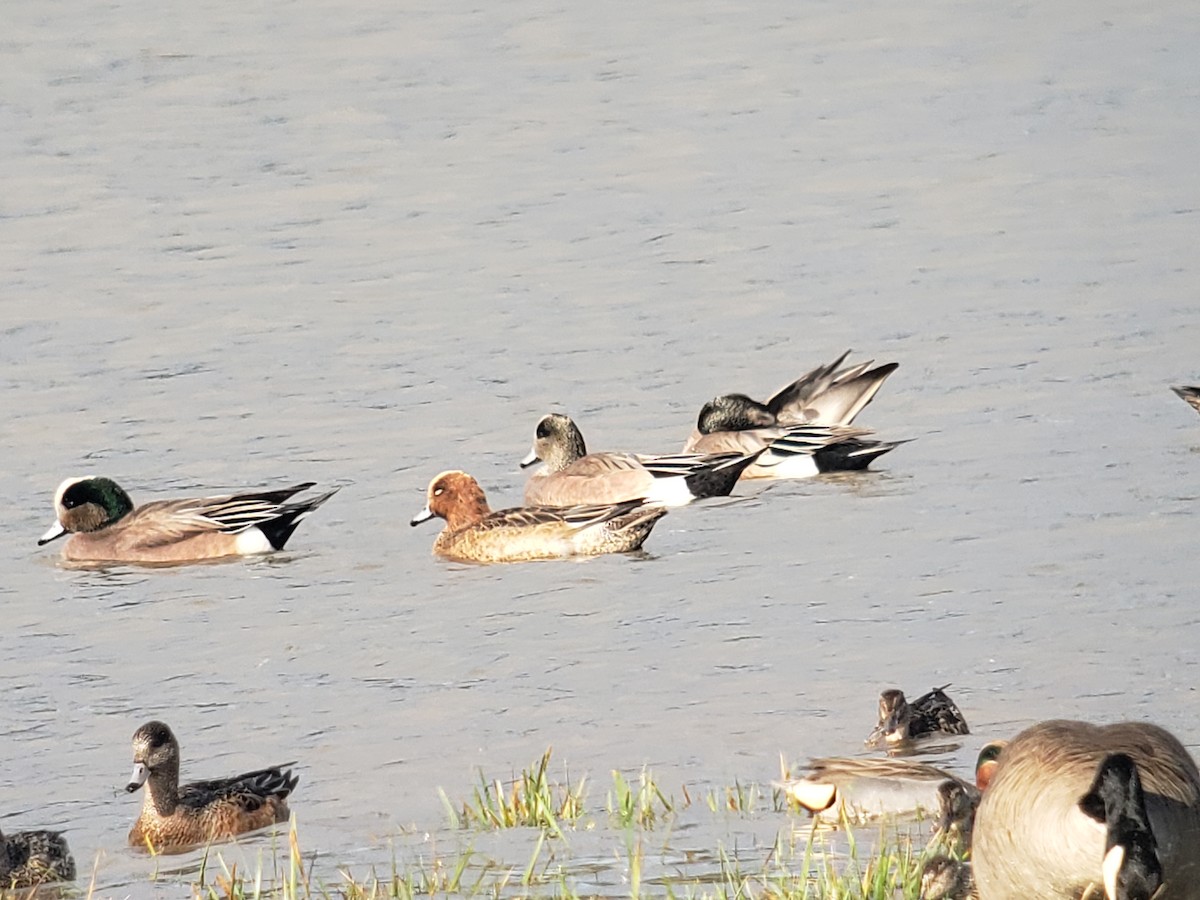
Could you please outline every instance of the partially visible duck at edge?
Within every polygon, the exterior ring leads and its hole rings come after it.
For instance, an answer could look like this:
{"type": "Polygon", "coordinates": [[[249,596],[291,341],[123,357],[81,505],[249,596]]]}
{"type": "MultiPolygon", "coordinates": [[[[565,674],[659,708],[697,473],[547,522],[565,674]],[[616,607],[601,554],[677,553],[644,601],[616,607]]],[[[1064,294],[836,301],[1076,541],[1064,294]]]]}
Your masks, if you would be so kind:
{"type": "Polygon", "coordinates": [[[884,690],[880,695],[878,711],[878,724],[864,742],[868,746],[877,746],[881,741],[889,746],[901,745],[927,738],[939,736],[960,736],[969,734],[969,728],[963,714],[945,692],[946,685],[934,688],[910,703],[901,689],[884,690]]]}
{"type": "Polygon", "coordinates": [[[224,839],[286,821],[290,814],[287,799],[300,780],[287,769],[292,763],[260,769],[232,777],[179,785],[180,751],[178,741],[169,727],[162,722],[152,721],[141,726],[132,737],[134,765],[127,791],[132,793],[145,786],[144,802],[140,814],[128,836],[130,845],[151,849],[155,852],[183,849],[199,844],[224,839]]]}
{"type": "Polygon", "coordinates": [[[1106,864],[1135,871],[1117,857],[1134,858],[1139,848],[1113,832],[1109,814],[1117,810],[1116,824],[1142,817],[1128,812],[1138,807],[1132,774],[1117,771],[1105,776],[1105,761],[1120,753],[1132,760],[1143,796],[1147,829],[1154,838],[1162,883],[1155,900],[1200,900],[1200,772],[1186,748],[1165,729],[1146,722],[1127,722],[1101,726],[1079,721],[1051,720],[1026,728],[1004,747],[976,815],[972,849],[974,872],[980,895],[991,900],[1025,900],[1033,896],[1054,900],[1077,898],[1092,884],[1103,885],[1106,864]],[[1100,797],[1081,806],[1081,799],[1094,794],[1100,797]],[[1124,848],[1115,855],[1109,855],[1115,845],[1124,848]],[[1104,824],[1096,819],[1103,806],[1104,824]]]}
{"type": "Polygon", "coordinates": [[[1200,412],[1200,387],[1196,386],[1181,385],[1179,386],[1172,386],[1171,390],[1187,403],[1194,409],[1200,412]]]}
{"type": "Polygon", "coordinates": [[[75,863],[66,841],[59,831],[35,830],[5,834],[0,831],[0,891],[29,888],[53,882],[72,881],[77,877],[75,863]]]}
{"type": "Polygon", "coordinates": [[[426,506],[410,522],[414,526],[437,516],[447,522],[433,544],[433,554],[456,561],[486,563],[531,561],[631,551],[641,547],[657,521],[668,512],[664,507],[634,500],[608,505],[586,505],[561,508],[534,506],[491,511],[479,482],[465,472],[453,470],[438,474],[428,485],[426,506]]]}
{"type": "Polygon", "coordinates": [[[610,504],[639,499],[657,502],[667,506],[682,506],[696,499],[728,495],[745,469],[753,463],[759,453],[645,455],[616,452],[588,453],[582,434],[572,419],[563,414],[548,414],[537,423],[532,450],[521,462],[522,469],[542,461],[543,467],[533,473],[526,485],[524,497],[526,506],[568,506],[584,504],[610,504]]]}
{"type": "Polygon", "coordinates": [[[135,507],[128,493],[111,479],[104,477],[67,478],[57,489],[55,497],[56,523],[37,541],[40,546],[69,534],[61,553],[69,561],[156,564],[192,562],[282,550],[300,521],[332,496],[338,489],[310,498],[292,500],[295,495],[314,486],[311,482],[281,489],[190,499],[154,501],[135,507]]]}

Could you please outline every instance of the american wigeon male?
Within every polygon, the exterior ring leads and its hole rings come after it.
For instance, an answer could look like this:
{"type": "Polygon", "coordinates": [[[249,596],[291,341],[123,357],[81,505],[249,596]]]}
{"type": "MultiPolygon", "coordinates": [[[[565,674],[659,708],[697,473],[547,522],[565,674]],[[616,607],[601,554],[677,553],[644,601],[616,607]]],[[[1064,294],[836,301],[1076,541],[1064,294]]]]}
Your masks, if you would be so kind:
{"type": "Polygon", "coordinates": [[[441,473],[432,480],[427,491],[427,505],[410,522],[414,526],[435,517],[442,517],[447,524],[434,542],[433,554],[457,561],[485,563],[529,561],[630,551],[640,548],[655,524],[668,511],[661,506],[649,505],[640,500],[602,506],[546,507],[523,507],[492,511],[478,482],[465,472],[453,470],[441,473]]]}
{"type": "Polygon", "coordinates": [[[847,351],[830,363],[813,369],[777,392],[767,402],[759,402],[742,393],[724,394],[706,403],[699,419],[705,420],[705,410],[725,423],[730,430],[744,430],[757,428],[806,424],[835,425],[850,425],[858,414],[870,403],[885,381],[898,367],[898,363],[889,363],[873,368],[874,360],[869,360],[851,367],[839,368],[851,351],[847,351]]]}
{"type": "Polygon", "coordinates": [[[849,427],[853,420],[872,399],[898,364],[893,362],[872,369],[873,361],[841,369],[849,350],[828,365],[819,366],[779,391],[764,404],[738,392],[717,397],[702,406],[695,429],[683,448],[684,452],[707,453],[761,453],[755,463],[744,470],[742,478],[805,478],[824,473],[867,469],[872,461],[902,443],[873,440],[869,430],[849,427]]]}
{"type": "Polygon", "coordinates": [[[136,507],[129,496],[114,480],[103,477],[68,478],[58,488],[55,496],[56,522],[38,541],[39,547],[70,533],[61,553],[65,560],[152,564],[191,562],[232,556],[258,554],[282,549],[300,521],[332,496],[338,489],[310,498],[291,500],[297,494],[314,486],[311,482],[282,489],[191,499],[155,501],[136,507]]]}
{"type": "Polygon", "coordinates": [[[532,451],[520,464],[524,468],[542,461],[543,468],[533,473],[526,485],[524,499],[527,506],[568,506],[584,504],[609,504],[641,499],[672,506],[681,506],[697,499],[729,495],[744,470],[754,462],[759,453],[645,455],[616,452],[588,453],[582,434],[574,421],[564,414],[548,414],[537,423],[532,451]]]}
{"type": "Polygon", "coordinates": [[[179,785],[180,749],[171,728],[161,722],[153,721],[143,725],[134,733],[132,741],[134,765],[127,791],[132,793],[145,786],[145,796],[140,814],[128,836],[131,845],[152,848],[155,852],[182,848],[228,838],[287,820],[290,814],[287,799],[300,779],[286,768],[290,763],[252,771],[232,777],[179,785]]]}

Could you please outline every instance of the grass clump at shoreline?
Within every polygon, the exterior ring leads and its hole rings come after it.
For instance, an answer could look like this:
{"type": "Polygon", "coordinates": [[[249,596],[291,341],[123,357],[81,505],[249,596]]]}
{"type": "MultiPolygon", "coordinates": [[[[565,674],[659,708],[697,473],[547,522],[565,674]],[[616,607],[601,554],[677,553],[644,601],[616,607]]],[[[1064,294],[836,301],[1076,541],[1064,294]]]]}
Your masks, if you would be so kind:
{"type": "Polygon", "coordinates": [[[673,900],[915,900],[924,852],[910,834],[890,825],[871,829],[864,844],[846,821],[838,831],[797,819],[777,793],[753,783],[708,790],[696,804],[684,787],[681,802],[662,791],[647,768],[630,778],[615,769],[602,807],[587,807],[587,777],[556,782],[550,776],[551,750],[506,783],[481,774],[470,797],[456,804],[438,790],[451,822],[450,849],[432,849],[428,837],[399,834],[391,840],[391,863],[354,872],[344,865],[316,871],[318,855],[302,853],[294,819],[284,848],[279,842],[264,850],[253,873],[226,863],[218,847],[210,847],[190,888],[196,900],[413,900],[440,896],[500,900],[523,898],[661,897],[673,900]],[[766,842],[725,834],[711,837],[712,846],[694,848],[707,823],[734,812],[738,831],[775,831],[766,842]],[[526,849],[512,846],[519,834],[497,841],[505,830],[529,829],[526,849]],[[479,848],[480,843],[502,845],[495,857],[479,848]],[[680,849],[686,837],[692,849],[680,849]]]}

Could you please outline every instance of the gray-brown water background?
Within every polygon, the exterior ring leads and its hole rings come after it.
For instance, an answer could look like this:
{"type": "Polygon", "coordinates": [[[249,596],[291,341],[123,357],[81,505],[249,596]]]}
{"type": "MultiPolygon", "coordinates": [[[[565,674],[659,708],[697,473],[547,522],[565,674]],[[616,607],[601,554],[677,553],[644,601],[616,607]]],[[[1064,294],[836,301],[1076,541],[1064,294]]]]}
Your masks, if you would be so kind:
{"type": "MultiPolygon", "coordinates": [[[[860,753],[880,687],[950,683],[976,734],[943,762],[968,767],[980,743],[1047,716],[1154,719],[1198,747],[1194,521],[1200,421],[1166,386],[1200,376],[1196,346],[1200,15],[1193,4],[730,3],[413,5],[301,2],[283,4],[9,3],[0,42],[0,484],[4,497],[0,654],[0,827],[65,826],[85,874],[98,854],[101,894],[179,897],[180,885],[149,883],[150,860],[123,847],[140,799],[124,795],[131,731],[148,718],[166,719],[182,739],[185,777],[210,777],[295,758],[302,778],[293,806],[320,872],[387,864],[399,827],[437,832],[447,821],[435,787],[465,798],[479,770],[503,777],[554,746],[556,771],[589,772],[600,796],[610,768],[649,765],[668,791],[773,778],[778,756],[860,753]],[[902,365],[859,421],[889,438],[913,438],[866,476],[739,488],[734,499],[673,512],[655,530],[644,557],[488,568],[447,565],[428,555],[436,527],[408,528],[431,475],[458,466],[477,475],[496,507],[519,503],[523,457],[539,415],[554,408],[574,414],[593,448],[665,451],[680,447],[703,400],[728,389],[763,395],[844,349],[902,365]],[[165,570],[69,571],[33,543],[51,521],[51,492],[65,475],[108,473],[140,500],[308,480],[345,486],[274,558],[165,570]]],[[[729,837],[719,820],[688,840],[711,849],[729,837]]]]}

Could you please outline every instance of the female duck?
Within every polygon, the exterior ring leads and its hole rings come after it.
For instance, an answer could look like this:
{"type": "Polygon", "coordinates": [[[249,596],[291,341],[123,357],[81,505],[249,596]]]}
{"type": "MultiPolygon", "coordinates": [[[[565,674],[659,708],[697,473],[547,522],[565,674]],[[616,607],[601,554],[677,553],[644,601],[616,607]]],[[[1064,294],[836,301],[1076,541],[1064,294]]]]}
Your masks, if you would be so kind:
{"type": "Polygon", "coordinates": [[[433,553],[452,560],[485,563],[528,561],[629,551],[640,548],[655,524],[667,512],[665,508],[635,500],[605,506],[529,507],[491,511],[483,491],[475,479],[463,471],[442,472],[432,480],[427,491],[427,505],[410,522],[415,526],[436,516],[443,518],[447,524],[434,542],[433,553]]]}
{"type": "Polygon", "coordinates": [[[50,882],[73,881],[76,876],[75,864],[65,839],[60,832],[39,830],[22,832],[6,835],[0,832],[0,891],[29,888],[50,882]]]}
{"type": "Polygon", "coordinates": [[[299,780],[287,769],[278,765],[232,777],[179,785],[180,752],[178,742],[169,727],[160,722],[152,721],[140,727],[133,736],[134,769],[126,791],[133,793],[145,784],[146,792],[141,812],[129,834],[130,845],[151,848],[155,851],[184,848],[193,845],[231,837],[287,820],[290,814],[287,799],[299,780]]]}
{"type": "Polygon", "coordinates": [[[66,560],[79,561],[153,564],[189,562],[232,556],[263,553],[282,549],[301,519],[330,498],[337,489],[309,499],[291,501],[293,496],[313,486],[310,482],[283,489],[203,498],[151,502],[136,508],[127,493],[109,477],[68,478],[58,488],[55,498],[57,521],[38,542],[39,546],[70,533],[62,554],[66,560]]]}
{"type": "Polygon", "coordinates": [[[904,693],[897,689],[886,690],[880,694],[877,726],[865,741],[867,746],[876,746],[881,740],[889,745],[897,745],[940,735],[957,736],[969,734],[967,722],[955,703],[946,694],[944,689],[950,685],[935,688],[910,703],[906,699],[904,693]]]}

